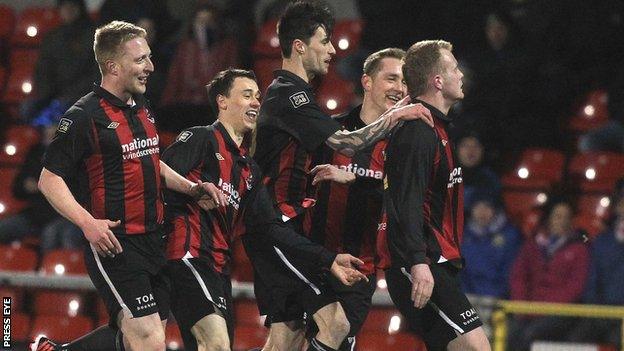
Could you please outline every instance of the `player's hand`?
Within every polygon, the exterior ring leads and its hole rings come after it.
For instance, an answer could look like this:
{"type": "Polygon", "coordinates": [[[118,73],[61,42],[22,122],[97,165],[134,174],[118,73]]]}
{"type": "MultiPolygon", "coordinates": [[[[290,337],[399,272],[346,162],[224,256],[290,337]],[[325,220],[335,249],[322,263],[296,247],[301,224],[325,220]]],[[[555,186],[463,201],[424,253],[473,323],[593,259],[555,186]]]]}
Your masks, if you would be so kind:
{"type": "Polygon", "coordinates": [[[395,109],[392,113],[392,117],[397,119],[397,123],[400,121],[404,121],[421,119],[432,128],[434,126],[433,119],[430,110],[420,103],[416,103],[403,106],[395,109]]]}
{"type": "Polygon", "coordinates": [[[412,285],[411,298],[414,303],[414,307],[419,308],[419,309],[424,307],[431,297],[434,285],[434,279],[428,265],[426,264],[417,264],[412,266],[410,272],[412,279],[412,285]]]}
{"type": "Polygon", "coordinates": [[[103,257],[108,256],[113,257],[117,254],[121,253],[123,250],[118,240],[113,233],[110,228],[113,228],[121,224],[121,220],[114,221],[103,219],[93,219],[83,226],[81,228],[86,238],[89,242],[96,250],[99,255],[103,257]]]}
{"type": "Polygon", "coordinates": [[[209,182],[203,182],[198,180],[190,189],[190,195],[199,202],[202,201],[199,206],[208,206],[217,205],[211,208],[221,206],[226,206],[227,200],[225,196],[221,190],[213,184],[209,182]],[[210,205],[209,199],[210,199],[215,203],[210,205]]]}
{"type": "Polygon", "coordinates": [[[343,184],[347,184],[353,182],[356,178],[355,174],[348,172],[337,167],[333,165],[328,164],[324,164],[315,166],[309,173],[314,176],[312,183],[314,185],[320,182],[325,181],[332,181],[343,184]]]}
{"type": "Polygon", "coordinates": [[[350,286],[362,280],[369,281],[367,277],[362,273],[356,269],[352,267],[357,266],[364,264],[364,262],[357,258],[349,254],[338,254],[335,259],[331,266],[330,271],[341,283],[345,285],[350,286]]]}

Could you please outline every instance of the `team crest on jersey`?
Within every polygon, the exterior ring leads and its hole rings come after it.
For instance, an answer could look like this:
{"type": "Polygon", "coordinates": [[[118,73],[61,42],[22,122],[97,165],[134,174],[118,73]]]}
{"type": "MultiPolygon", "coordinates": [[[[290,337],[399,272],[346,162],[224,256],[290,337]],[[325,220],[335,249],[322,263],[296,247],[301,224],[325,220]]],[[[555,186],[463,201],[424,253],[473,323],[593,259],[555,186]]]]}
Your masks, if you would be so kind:
{"type": "Polygon", "coordinates": [[[179,141],[183,142],[187,142],[193,134],[193,133],[189,131],[185,131],[180,134],[179,135],[176,140],[179,141]]]}
{"type": "Polygon", "coordinates": [[[152,116],[149,110],[147,110],[147,118],[150,122],[154,124],[155,122],[155,120],[152,116]]]}
{"type": "Polygon", "coordinates": [[[216,151],[215,156],[219,161],[223,161],[225,160],[223,156],[219,153],[217,152],[216,151]]]}
{"type": "Polygon", "coordinates": [[[58,126],[57,131],[61,133],[67,133],[70,127],[73,122],[72,120],[65,118],[61,118],[58,126]]]}
{"type": "Polygon", "coordinates": [[[251,174],[248,176],[250,177],[244,178],[247,190],[251,190],[253,186],[253,175],[251,174]]]}
{"type": "Polygon", "coordinates": [[[120,124],[117,122],[112,122],[106,127],[109,129],[116,129],[120,124]]]}
{"type": "Polygon", "coordinates": [[[448,141],[444,139],[441,140],[441,141],[444,147],[447,145],[448,141]]]}
{"type": "Polygon", "coordinates": [[[310,102],[310,100],[307,95],[304,91],[301,91],[290,96],[290,100],[294,108],[297,108],[310,102]]]}

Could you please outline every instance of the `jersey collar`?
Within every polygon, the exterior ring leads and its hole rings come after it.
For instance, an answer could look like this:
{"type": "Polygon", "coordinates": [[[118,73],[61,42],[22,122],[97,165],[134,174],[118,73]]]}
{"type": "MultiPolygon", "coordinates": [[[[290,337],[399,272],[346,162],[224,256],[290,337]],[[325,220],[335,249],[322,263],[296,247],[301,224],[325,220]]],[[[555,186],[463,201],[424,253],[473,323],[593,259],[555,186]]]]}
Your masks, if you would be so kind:
{"type": "Polygon", "coordinates": [[[93,92],[111,104],[119,108],[128,109],[133,107],[138,109],[145,105],[145,97],[142,95],[131,95],[136,105],[129,105],[99,85],[95,83],[93,87],[93,92]]]}
{"type": "Polygon", "coordinates": [[[237,153],[243,156],[247,155],[251,141],[251,133],[247,133],[244,137],[240,147],[236,143],[229,134],[227,130],[221,122],[218,120],[211,125],[221,133],[226,143],[228,148],[237,153]]]}
{"type": "Polygon", "coordinates": [[[432,115],[433,116],[437,118],[446,122],[452,122],[452,119],[433,106],[421,100],[417,99],[416,99],[411,103],[420,103],[429,109],[432,115]]]}
{"type": "Polygon", "coordinates": [[[292,81],[298,86],[308,89],[311,89],[311,85],[300,77],[292,72],[287,70],[280,69],[275,71],[274,72],[274,78],[278,78],[282,77],[285,79],[292,81]]]}

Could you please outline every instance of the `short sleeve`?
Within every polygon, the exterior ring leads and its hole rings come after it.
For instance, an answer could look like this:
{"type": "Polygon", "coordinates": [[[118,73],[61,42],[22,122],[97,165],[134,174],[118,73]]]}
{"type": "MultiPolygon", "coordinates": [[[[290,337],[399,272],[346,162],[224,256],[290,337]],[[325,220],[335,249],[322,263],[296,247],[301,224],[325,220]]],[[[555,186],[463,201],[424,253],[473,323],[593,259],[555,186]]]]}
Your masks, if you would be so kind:
{"type": "Polygon", "coordinates": [[[81,161],[87,157],[92,151],[91,139],[92,133],[92,121],[82,110],[73,108],[67,111],[64,116],[60,119],[55,136],[48,148],[45,154],[43,164],[46,169],[63,178],[70,177],[74,175],[81,161]]]}
{"type": "MultiPolygon", "coordinates": [[[[207,130],[204,128],[191,128],[181,132],[177,137],[175,142],[168,147],[163,153],[161,159],[171,168],[178,173],[186,177],[191,171],[197,168],[199,164],[203,161],[210,143],[207,137],[207,130]]],[[[203,179],[209,181],[214,181],[210,179],[203,179]]]]}

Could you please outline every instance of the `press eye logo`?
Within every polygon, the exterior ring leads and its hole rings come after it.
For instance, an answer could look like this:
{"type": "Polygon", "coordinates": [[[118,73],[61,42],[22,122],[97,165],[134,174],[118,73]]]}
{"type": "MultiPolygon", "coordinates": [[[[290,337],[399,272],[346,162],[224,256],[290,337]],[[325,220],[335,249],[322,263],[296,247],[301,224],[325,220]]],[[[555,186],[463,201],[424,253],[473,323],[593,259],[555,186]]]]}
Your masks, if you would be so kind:
{"type": "Polygon", "coordinates": [[[57,131],[61,133],[66,133],[68,132],[70,127],[73,122],[72,120],[65,118],[61,118],[58,126],[57,131]]]}
{"type": "Polygon", "coordinates": [[[297,108],[310,102],[310,100],[307,95],[304,91],[301,91],[290,96],[289,98],[294,108],[297,108]]]}
{"type": "Polygon", "coordinates": [[[11,349],[11,297],[3,297],[3,330],[2,349],[11,349]]]}

